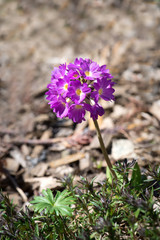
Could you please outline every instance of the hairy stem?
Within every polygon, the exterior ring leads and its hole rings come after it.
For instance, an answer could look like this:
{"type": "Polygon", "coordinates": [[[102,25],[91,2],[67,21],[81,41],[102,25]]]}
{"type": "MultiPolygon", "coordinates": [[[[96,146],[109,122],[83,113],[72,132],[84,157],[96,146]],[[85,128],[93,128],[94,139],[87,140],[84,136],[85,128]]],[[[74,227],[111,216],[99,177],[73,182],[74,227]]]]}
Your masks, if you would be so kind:
{"type": "Polygon", "coordinates": [[[105,159],[108,167],[109,167],[110,170],[115,179],[117,179],[117,177],[113,169],[112,170],[112,165],[106,150],[102,137],[101,132],[97,121],[96,119],[92,121],[94,121],[94,123],[98,136],[98,138],[100,143],[101,149],[103,153],[105,159]]]}

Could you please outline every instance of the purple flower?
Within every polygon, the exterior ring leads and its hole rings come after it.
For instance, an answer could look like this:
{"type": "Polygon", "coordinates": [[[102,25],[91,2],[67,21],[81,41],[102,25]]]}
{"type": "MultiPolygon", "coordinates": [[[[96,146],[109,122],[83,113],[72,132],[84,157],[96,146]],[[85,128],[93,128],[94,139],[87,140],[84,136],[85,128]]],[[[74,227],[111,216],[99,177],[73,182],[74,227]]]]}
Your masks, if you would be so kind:
{"type": "Polygon", "coordinates": [[[71,105],[69,109],[68,116],[71,120],[72,119],[73,122],[81,123],[83,119],[84,120],[85,120],[84,115],[85,117],[85,108],[84,104],[74,104],[72,105],[71,105]]]}
{"type": "Polygon", "coordinates": [[[85,112],[89,110],[91,118],[96,119],[104,114],[104,110],[98,103],[99,98],[102,98],[107,101],[114,100],[114,96],[113,95],[114,91],[113,87],[115,82],[111,82],[112,76],[109,72],[105,65],[100,66],[95,62],[89,59],[76,58],[74,63],[65,64],[61,64],[58,68],[56,67],[52,72],[51,78],[51,82],[47,86],[48,90],[46,93],[46,98],[49,102],[50,106],[59,118],[67,117],[71,119],[75,122],[79,123],[85,120],[85,112]]]}
{"type": "Polygon", "coordinates": [[[56,66],[52,72],[51,79],[51,80],[56,79],[63,78],[66,73],[66,69],[67,65],[66,64],[62,64],[57,68],[56,66]]]}
{"type": "Polygon", "coordinates": [[[64,97],[66,97],[68,92],[68,89],[70,85],[70,79],[66,76],[65,75],[63,79],[59,79],[56,83],[56,89],[58,90],[58,94],[60,94],[64,97]]]}
{"type": "Polygon", "coordinates": [[[106,65],[102,65],[99,70],[100,72],[101,70],[101,77],[107,77],[107,79],[110,79],[114,77],[109,73],[109,69],[106,68],[106,65]]]}
{"type": "Polygon", "coordinates": [[[95,62],[87,62],[87,60],[84,61],[80,64],[81,68],[81,70],[80,70],[82,74],[85,78],[85,79],[89,80],[93,80],[99,78],[101,73],[99,70],[99,65],[95,62]]]}
{"type": "Polygon", "coordinates": [[[72,80],[77,79],[79,79],[81,76],[80,72],[78,70],[74,69],[69,69],[68,74],[69,79],[70,77],[70,81],[72,78],[72,80]]]}
{"type": "Polygon", "coordinates": [[[95,83],[93,84],[94,88],[97,91],[93,91],[91,95],[91,97],[93,97],[94,98],[97,103],[99,98],[100,97],[105,100],[107,101],[114,100],[114,98],[113,94],[115,90],[112,87],[114,84],[115,83],[110,81],[112,80],[107,80],[105,77],[103,78],[97,83],[95,83]]]}
{"type": "Polygon", "coordinates": [[[65,99],[60,96],[59,98],[58,96],[58,98],[51,101],[50,100],[50,104],[49,102],[50,106],[57,115],[57,117],[61,118],[66,117],[67,117],[68,113],[69,104],[65,101],[65,99]]]}
{"type": "Polygon", "coordinates": [[[80,65],[84,60],[81,58],[78,59],[77,57],[74,62],[75,63],[70,63],[68,66],[69,69],[75,69],[80,68],[80,65]]]}
{"type": "Polygon", "coordinates": [[[50,90],[46,92],[47,97],[46,98],[47,100],[51,100],[56,97],[57,97],[58,94],[56,85],[55,84],[51,82],[52,83],[48,84],[47,88],[50,90]]]}
{"type": "Polygon", "coordinates": [[[78,80],[75,81],[72,81],[71,83],[71,87],[69,87],[68,92],[69,90],[69,94],[73,102],[74,101],[75,103],[79,103],[82,102],[85,98],[88,92],[89,94],[91,91],[91,90],[86,83],[80,84],[82,83],[78,80]]]}
{"type": "Polygon", "coordinates": [[[97,103],[93,104],[95,105],[85,104],[86,111],[87,109],[90,113],[91,118],[93,118],[93,120],[98,119],[98,116],[102,116],[104,113],[104,109],[97,103]]]}

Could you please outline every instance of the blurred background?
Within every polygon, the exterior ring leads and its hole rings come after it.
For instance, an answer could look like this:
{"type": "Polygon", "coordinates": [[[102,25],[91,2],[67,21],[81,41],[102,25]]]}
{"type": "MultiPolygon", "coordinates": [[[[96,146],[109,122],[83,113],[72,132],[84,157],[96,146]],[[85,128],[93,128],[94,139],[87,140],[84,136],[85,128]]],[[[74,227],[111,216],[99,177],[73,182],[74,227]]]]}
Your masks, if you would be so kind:
{"type": "MultiPolygon", "coordinates": [[[[116,85],[116,103],[101,103],[107,112],[100,123],[101,129],[114,129],[107,143],[112,160],[117,160],[125,155],[117,151],[127,144],[132,156],[139,156],[143,167],[145,161],[153,162],[158,160],[160,149],[156,144],[159,140],[160,102],[160,12],[159,1],[119,0],[30,0],[0,0],[0,108],[1,164],[12,173],[17,182],[21,179],[26,183],[30,176],[28,171],[26,178],[27,169],[43,162],[49,162],[55,158],[59,159],[64,156],[78,151],[68,146],[57,145],[49,149],[47,145],[43,146],[37,151],[33,145],[25,143],[24,139],[45,139],[72,136],[77,128],[69,121],[64,122],[57,119],[51,111],[45,99],[46,86],[50,81],[50,77],[53,67],[65,62],[72,62],[77,57],[85,57],[97,61],[100,65],[106,64],[114,78],[116,85]],[[135,143],[139,151],[135,152],[135,143]],[[118,139],[129,142],[118,142],[118,139]],[[67,146],[70,151],[65,153],[67,146]],[[21,144],[17,142],[22,139],[21,144]]],[[[91,150],[99,147],[91,141],[93,135],[89,134],[85,139],[78,137],[77,145],[89,144],[91,150]]],[[[85,129],[94,130],[88,118],[86,125],[81,125],[80,130],[85,133],[85,129]]],[[[47,166],[41,176],[53,176],[54,172],[47,172],[47,166]]],[[[12,187],[7,189],[7,183],[0,184],[4,190],[11,191],[12,187]]],[[[24,192],[29,191],[27,187],[22,186],[24,192]]],[[[82,163],[81,170],[85,169],[82,163]]],[[[94,157],[99,156],[97,152],[94,157]]],[[[38,189],[37,184],[34,189],[38,189]]]]}

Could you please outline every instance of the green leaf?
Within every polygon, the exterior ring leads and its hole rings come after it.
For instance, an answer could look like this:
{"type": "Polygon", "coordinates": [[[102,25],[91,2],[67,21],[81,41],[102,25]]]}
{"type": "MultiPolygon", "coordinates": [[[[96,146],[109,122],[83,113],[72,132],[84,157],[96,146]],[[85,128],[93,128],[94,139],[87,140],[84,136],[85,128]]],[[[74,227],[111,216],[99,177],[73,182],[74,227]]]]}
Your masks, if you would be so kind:
{"type": "Polygon", "coordinates": [[[131,186],[139,188],[141,183],[142,183],[141,171],[140,170],[138,163],[136,163],[133,169],[131,180],[131,186]]]}
{"type": "Polygon", "coordinates": [[[35,229],[37,236],[39,236],[39,229],[38,224],[36,224],[35,229]]]}
{"type": "Polygon", "coordinates": [[[108,166],[106,168],[106,178],[107,178],[109,183],[112,184],[113,178],[110,170],[108,166]]]}
{"type": "Polygon", "coordinates": [[[38,196],[34,197],[34,200],[30,202],[32,203],[35,210],[35,211],[40,212],[45,211],[45,213],[53,214],[55,211],[55,213],[58,217],[59,215],[66,216],[71,216],[73,211],[70,205],[73,204],[75,199],[71,196],[69,196],[70,194],[71,193],[66,190],[65,190],[62,192],[57,191],[55,198],[53,195],[51,190],[50,189],[44,190],[42,192],[44,196],[38,196]]]}
{"type": "Polygon", "coordinates": [[[56,212],[57,216],[58,215],[60,214],[64,216],[65,215],[71,216],[72,214],[72,209],[68,206],[71,205],[73,202],[74,204],[74,198],[70,196],[67,195],[71,194],[66,190],[65,190],[61,193],[58,191],[55,197],[55,201],[54,208],[56,212]]]}
{"type": "Polygon", "coordinates": [[[136,213],[134,213],[136,218],[138,218],[140,211],[141,211],[139,207],[135,212],[136,213]]]}
{"type": "Polygon", "coordinates": [[[117,177],[117,179],[119,183],[123,183],[123,179],[124,179],[122,175],[123,174],[121,174],[117,171],[117,167],[113,166],[113,169],[117,177]]]}

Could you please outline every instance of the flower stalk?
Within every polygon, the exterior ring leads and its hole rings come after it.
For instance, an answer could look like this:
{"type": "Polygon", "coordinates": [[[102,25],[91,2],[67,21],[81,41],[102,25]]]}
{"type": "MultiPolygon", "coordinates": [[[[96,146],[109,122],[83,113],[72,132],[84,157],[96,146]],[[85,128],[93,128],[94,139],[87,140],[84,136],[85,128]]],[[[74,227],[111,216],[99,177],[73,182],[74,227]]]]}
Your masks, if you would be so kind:
{"type": "Polygon", "coordinates": [[[108,167],[109,167],[109,169],[114,178],[117,179],[117,177],[114,170],[113,171],[112,165],[107,152],[103,141],[101,133],[97,120],[96,119],[92,121],[94,121],[94,123],[97,133],[101,148],[103,154],[108,167]]]}

